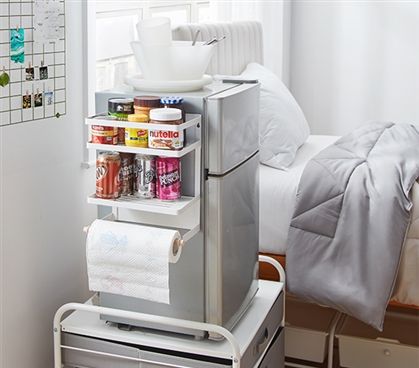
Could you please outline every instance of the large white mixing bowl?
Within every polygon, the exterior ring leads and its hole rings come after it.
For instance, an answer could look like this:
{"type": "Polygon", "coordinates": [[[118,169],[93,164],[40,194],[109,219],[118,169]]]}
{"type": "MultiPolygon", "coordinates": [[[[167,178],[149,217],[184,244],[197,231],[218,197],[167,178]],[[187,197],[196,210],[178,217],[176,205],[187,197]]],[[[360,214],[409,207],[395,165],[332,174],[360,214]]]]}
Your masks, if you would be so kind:
{"type": "Polygon", "coordinates": [[[202,78],[207,68],[212,56],[214,49],[214,45],[206,45],[199,43],[192,47],[192,41],[173,41],[171,46],[163,46],[157,45],[151,46],[147,46],[137,41],[131,42],[131,44],[134,54],[145,79],[157,81],[194,80],[198,80],[202,78]]]}

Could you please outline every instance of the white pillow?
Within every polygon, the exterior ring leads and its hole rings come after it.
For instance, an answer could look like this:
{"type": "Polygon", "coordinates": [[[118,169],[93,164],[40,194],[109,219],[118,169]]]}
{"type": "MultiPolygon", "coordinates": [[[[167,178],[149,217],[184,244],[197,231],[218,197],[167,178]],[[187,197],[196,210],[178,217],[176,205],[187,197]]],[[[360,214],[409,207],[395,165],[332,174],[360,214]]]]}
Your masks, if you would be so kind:
{"type": "Polygon", "coordinates": [[[259,133],[260,147],[260,161],[264,164],[280,169],[285,169],[294,161],[297,150],[307,139],[310,134],[310,129],[303,113],[297,102],[282,81],[272,72],[260,64],[250,62],[240,77],[247,79],[258,79],[261,84],[260,97],[259,133]]]}

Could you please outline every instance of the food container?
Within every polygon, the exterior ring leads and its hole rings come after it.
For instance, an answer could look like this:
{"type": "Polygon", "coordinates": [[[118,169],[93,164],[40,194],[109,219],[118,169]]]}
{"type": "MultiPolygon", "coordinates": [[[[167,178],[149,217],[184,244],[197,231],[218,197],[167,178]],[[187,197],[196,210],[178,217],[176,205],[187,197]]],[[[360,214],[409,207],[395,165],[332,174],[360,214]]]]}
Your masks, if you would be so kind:
{"type": "Polygon", "coordinates": [[[154,198],[156,195],[156,159],[152,156],[140,154],[136,154],[135,159],[134,171],[135,179],[135,196],[141,198],[154,198]]]}
{"type": "Polygon", "coordinates": [[[175,200],[181,198],[181,166],[180,159],[176,158],[164,157],[156,157],[156,173],[157,177],[156,184],[156,195],[158,199],[165,200],[175,200]]]}
{"type": "Polygon", "coordinates": [[[120,153],[121,164],[120,171],[119,180],[120,184],[119,189],[119,194],[124,196],[133,194],[134,188],[134,162],[135,154],[129,153],[120,153]]]}
{"type": "Polygon", "coordinates": [[[159,108],[161,107],[160,98],[161,97],[153,96],[137,96],[135,97],[134,98],[134,106],[135,114],[146,114],[149,118],[149,113],[151,109],[159,108]]]}
{"type": "Polygon", "coordinates": [[[111,127],[96,125],[92,125],[91,128],[92,143],[116,145],[118,141],[118,129],[115,127],[111,127]]]}
{"type": "MultiPolygon", "coordinates": [[[[148,146],[148,131],[144,129],[129,128],[125,128],[125,145],[128,146],[147,148],[148,146]]],[[[147,123],[149,119],[146,114],[132,114],[128,116],[127,121],[132,122],[147,123]]]]}
{"type": "Polygon", "coordinates": [[[161,105],[166,108],[176,108],[181,110],[182,112],[182,120],[186,122],[186,114],[183,103],[183,99],[182,97],[172,96],[165,96],[160,99],[161,105]]]}
{"type": "MultiPolygon", "coordinates": [[[[176,108],[181,110],[182,112],[182,118],[183,122],[186,122],[186,113],[183,102],[183,98],[182,97],[174,96],[165,96],[160,99],[160,101],[163,107],[168,108],[176,108]]],[[[187,139],[186,132],[184,129],[184,145],[186,145],[187,139]]]]}
{"type": "Polygon", "coordinates": [[[117,199],[120,195],[120,186],[119,179],[121,164],[121,158],[119,152],[103,152],[98,155],[96,163],[96,196],[99,198],[112,199],[117,199]]]}
{"type": "MultiPolygon", "coordinates": [[[[184,131],[151,130],[150,128],[149,133],[148,147],[151,148],[173,150],[179,150],[183,148],[184,144],[184,131]]],[[[182,110],[171,108],[161,108],[159,109],[154,109],[150,111],[150,124],[163,124],[178,125],[182,124],[182,110]]]]}
{"type": "MultiPolygon", "coordinates": [[[[119,120],[126,121],[128,115],[134,113],[134,103],[133,99],[129,98],[110,98],[108,101],[108,114],[115,117],[119,120]]],[[[118,144],[124,144],[125,138],[125,128],[118,128],[118,144]]]]}

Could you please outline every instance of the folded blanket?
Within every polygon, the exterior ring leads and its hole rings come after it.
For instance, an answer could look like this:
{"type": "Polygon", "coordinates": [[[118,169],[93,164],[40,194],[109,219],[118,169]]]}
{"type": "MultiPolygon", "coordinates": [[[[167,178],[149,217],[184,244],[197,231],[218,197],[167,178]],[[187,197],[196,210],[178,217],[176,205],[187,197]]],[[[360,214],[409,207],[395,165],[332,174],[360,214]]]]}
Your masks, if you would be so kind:
{"type": "Polygon", "coordinates": [[[308,163],[301,178],[297,195],[297,202],[289,233],[287,256],[287,280],[289,291],[305,300],[332,307],[361,320],[377,328],[382,329],[385,311],[393,290],[407,231],[411,218],[412,202],[410,196],[411,188],[419,176],[419,126],[411,124],[371,123],[361,127],[324,150],[308,163]]]}

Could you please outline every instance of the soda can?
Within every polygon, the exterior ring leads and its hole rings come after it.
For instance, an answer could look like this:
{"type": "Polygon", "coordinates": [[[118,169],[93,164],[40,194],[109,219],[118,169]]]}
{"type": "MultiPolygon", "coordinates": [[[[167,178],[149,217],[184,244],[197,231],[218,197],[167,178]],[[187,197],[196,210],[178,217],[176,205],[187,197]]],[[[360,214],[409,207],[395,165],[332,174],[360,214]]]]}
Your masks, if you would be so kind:
{"type": "Polygon", "coordinates": [[[142,198],[154,198],[156,195],[156,175],[155,158],[152,156],[140,154],[136,154],[135,157],[134,171],[135,181],[135,196],[142,198]]]}
{"type": "Polygon", "coordinates": [[[119,153],[115,152],[103,152],[98,155],[96,163],[96,196],[99,198],[111,199],[115,199],[119,197],[119,191],[120,187],[119,180],[119,176],[121,165],[121,159],[119,153]]]}
{"type": "Polygon", "coordinates": [[[162,157],[158,157],[156,160],[156,170],[157,174],[156,189],[156,194],[157,198],[164,200],[175,200],[181,198],[181,170],[180,159],[176,158],[162,157]]]}
{"type": "Polygon", "coordinates": [[[120,179],[119,177],[120,185],[120,195],[129,195],[133,194],[134,190],[134,162],[135,154],[129,153],[120,153],[121,160],[120,179]]]}

